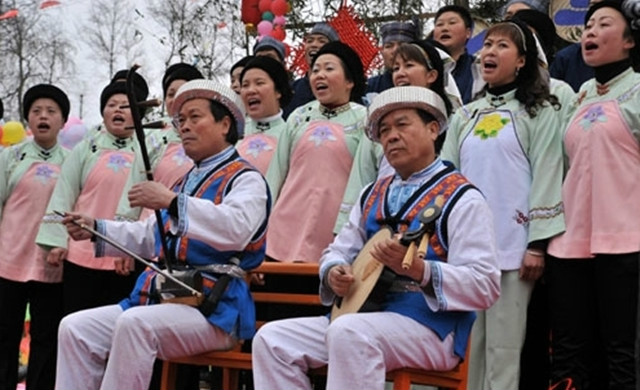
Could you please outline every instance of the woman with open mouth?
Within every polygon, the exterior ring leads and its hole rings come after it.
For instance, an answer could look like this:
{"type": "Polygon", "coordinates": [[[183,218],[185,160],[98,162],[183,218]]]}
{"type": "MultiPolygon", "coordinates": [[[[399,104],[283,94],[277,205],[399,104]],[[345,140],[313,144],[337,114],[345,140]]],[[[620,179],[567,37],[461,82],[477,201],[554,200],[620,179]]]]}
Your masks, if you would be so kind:
{"type": "Polygon", "coordinates": [[[358,144],[363,136],[367,109],[359,103],[364,92],[365,82],[363,67],[358,54],[346,44],[336,41],[325,44],[318,52],[311,65],[310,84],[316,100],[296,109],[287,120],[287,127],[281,135],[266,176],[275,204],[270,218],[267,236],[267,255],[275,260],[289,262],[295,261],[318,262],[322,251],[332,242],[334,226],[358,144]]]}
{"type": "MultiPolygon", "coordinates": [[[[392,60],[392,80],[394,86],[417,86],[430,89],[437,93],[444,101],[448,115],[463,104],[453,77],[445,71],[441,53],[428,39],[419,41],[401,43],[394,54],[392,60]]],[[[358,147],[343,200],[343,205],[333,231],[337,234],[348,219],[350,208],[357,200],[362,189],[368,184],[379,178],[396,173],[384,156],[380,144],[365,137],[360,143],[358,147]]],[[[436,141],[436,153],[439,153],[445,138],[445,128],[436,141]]]]}
{"type": "MultiPolygon", "coordinates": [[[[35,242],[47,252],[46,261],[54,267],[64,267],[63,307],[65,315],[80,310],[115,303],[126,297],[134,285],[136,277],[133,267],[133,260],[110,257],[95,258],[92,241],[70,241],[65,228],[60,222],[62,218],[55,213],[75,211],[104,218],[113,219],[135,156],[139,154],[139,146],[133,135],[133,122],[126,93],[126,82],[116,81],[106,86],[101,93],[100,107],[103,118],[102,129],[89,135],[73,148],[63,165],[35,242]]],[[[143,180],[145,172],[134,172],[143,180]]],[[[136,88],[136,95],[141,96],[142,92],[136,88]]]]}
{"type": "Polygon", "coordinates": [[[67,95],[57,87],[49,84],[40,84],[29,88],[23,98],[23,114],[33,135],[32,139],[4,150],[0,155],[0,330],[0,389],[15,389],[18,381],[18,359],[20,342],[23,334],[26,306],[30,305],[31,326],[30,331],[31,339],[27,375],[27,389],[52,389],[54,385],[58,325],[62,317],[62,268],[46,264],[45,254],[35,243],[35,238],[48,202],[60,173],[60,168],[68,153],[57,141],[58,134],[68,119],[70,105],[67,95]]]}
{"type": "Polygon", "coordinates": [[[604,349],[609,389],[636,389],[636,363],[634,358],[637,328],[638,282],[638,260],[640,253],[640,202],[637,196],[640,190],[640,73],[640,1],[604,1],[593,4],[586,13],[581,45],[585,63],[594,69],[595,77],[583,84],[578,94],[578,104],[564,134],[564,149],[569,164],[562,190],[567,231],[551,241],[549,247],[549,295],[552,336],[552,382],[557,389],[585,389],[592,383],[589,377],[593,370],[594,341],[599,339],[604,349]]]}
{"type": "Polygon", "coordinates": [[[482,76],[487,85],[485,96],[457,110],[451,119],[441,155],[442,159],[453,162],[469,180],[483,192],[494,215],[501,279],[501,295],[498,301],[486,311],[479,312],[472,331],[468,389],[517,389],[519,385],[520,355],[525,336],[527,307],[535,281],[541,276],[544,268],[544,257],[548,240],[564,231],[561,189],[563,174],[563,161],[561,135],[563,123],[557,98],[550,94],[548,82],[538,64],[538,52],[532,32],[522,22],[514,20],[496,24],[487,30],[480,55],[482,76]]]}
{"type": "MultiPolygon", "coordinates": [[[[173,105],[177,91],[184,84],[189,81],[203,78],[201,72],[195,67],[186,63],[174,63],[167,68],[162,79],[163,97],[166,116],[162,118],[165,126],[161,129],[151,129],[146,133],[145,140],[154,180],[163,184],[168,188],[173,188],[177,183],[193,166],[193,160],[187,156],[184,150],[178,129],[174,122],[177,113],[173,105]]],[[[116,219],[134,221],[138,219],[142,220],[153,213],[153,210],[136,207],[131,207],[128,197],[128,193],[131,187],[141,179],[136,175],[130,175],[122,194],[116,213],[116,219]]],[[[132,172],[141,172],[145,171],[144,164],[141,158],[136,158],[133,163],[132,172]]]]}
{"type": "Polygon", "coordinates": [[[282,108],[288,104],[293,94],[289,82],[288,75],[282,63],[272,58],[264,56],[257,56],[249,61],[244,68],[240,76],[240,94],[244,104],[246,112],[250,119],[245,123],[245,137],[239,141],[237,148],[240,155],[253,165],[264,175],[267,170],[280,136],[287,124],[282,117],[282,108]]]}

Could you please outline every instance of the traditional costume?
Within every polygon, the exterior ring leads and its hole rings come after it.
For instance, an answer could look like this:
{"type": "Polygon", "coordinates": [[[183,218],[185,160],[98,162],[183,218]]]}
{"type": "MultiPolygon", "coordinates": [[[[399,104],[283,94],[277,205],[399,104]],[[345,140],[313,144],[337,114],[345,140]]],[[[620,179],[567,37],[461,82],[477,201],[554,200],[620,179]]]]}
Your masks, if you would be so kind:
{"type": "Polygon", "coordinates": [[[519,363],[521,347],[524,342],[527,306],[534,283],[520,280],[519,272],[527,247],[533,242],[546,240],[564,231],[564,223],[561,192],[563,172],[562,146],[560,141],[561,115],[548,103],[538,109],[535,117],[531,118],[523,105],[515,97],[516,85],[512,83],[489,91],[486,96],[457,111],[451,119],[441,157],[452,162],[475,185],[483,192],[494,215],[498,250],[498,261],[502,274],[502,296],[493,307],[479,314],[472,337],[471,378],[485,384],[469,382],[475,386],[486,387],[485,377],[498,388],[518,388],[519,363]],[[473,371],[475,367],[483,373],[473,371]]]}
{"type": "MultiPolygon", "coordinates": [[[[470,330],[475,317],[473,311],[489,307],[498,297],[499,272],[496,262],[491,213],[481,194],[455,169],[436,158],[428,166],[404,179],[396,174],[381,179],[364,190],[357,206],[353,208],[348,222],[322,256],[320,268],[320,295],[324,305],[331,305],[336,297],[327,283],[328,273],[333,266],[351,264],[367,241],[385,225],[397,232],[411,231],[420,224],[416,215],[438,195],[445,197],[443,212],[437,221],[425,261],[424,280],[418,281],[396,274],[390,288],[383,296],[379,309],[373,312],[344,314],[331,322],[324,316],[301,318],[270,322],[259,330],[253,342],[254,381],[256,389],[295,388],[311,389],[306,371],[328,364],[327,389],[384,389],[386,372],[403,366],[431,370],[451,370],[464,355],[470,330]],[[462,284],[469,289],[459,289],[462,284]]],[[[432,98],[436,95],[425,88],[426,96],[415,97],[415,90],[405,95],[393,88],[380,94],[373,103],[372,121],[376,111],[383,112],[377,119],[396,108],[420,108],[438,103],[432,98]]],[[[446,118],[442,112],[437,118],[446,118]]]]}
{"type": "MultiPolygon", "coordinates": [[[[148,387],[155,358],[168,358],[190,355],[218,349],[231,349],[239,339],[250,338],[255,330],[255,313],[248,286],[242,277],[233,277],[213,311],[206,316],[197,308],[183,304],[167,303],[157,305],[156,272],[149,270],[141,274],[131,295],[118,304],[75,313],[63,319],[60,332],[61,345],[56,389],[113,389],[117,388],[144,389],[148,387]]],[[[204,294],[208,295],[234,256],[239,259],[239,268],[247,270],[257,267],[264,257],[266,225],[269,211],[269,193],[263,177],[236,153],[231,145],[199,162],[176,188],[175,206],[161,212],[168,239],[168,248],[175,260],[174,267],[201,268],[204,280],[204,294]]],[[[139,222],[96,221],[97,230],[143,257],[169,257],[161,251],[154,217],[139,222]]],[[[227,108],[238,125],[238,134],[242,134],[243,114],[239,97],[229,88],[207,80],[194,80],[181,87],[176,98],[177,106],[192,98],[209,99],[227,108]]],[[[96,255],[118,255],[118,251],[99,239],[95,243],[96,255]]]]}
{"type": "MultiPolygon", "coordinates": [[[[133,136],[123,138],[117,137],[103,129],[88,136],[73,148],[62,167],[60,176],[49,202],[35,242],[47,251],[53,248],[68,248],[68,253],[65,262],[64,304],[66,313],[119,301],[129,292],[135,280],[135,275],[122,276],[115,274],[114,257],[95,258],[91,242],[69,240],[65,227],[60,223],[61,217],[54,212],[76,211],[100,218],[114,218],[125,184],[128,179],[135,156],[139,154],[139,145],[133,136]]],[[[111,95],[125,92],[125,86],[122,81],[105,87],[101,100],[102,109],[111,95]]],[[[141,178],[143,173],[138,171],[141,178]]]]}
{"type": "MultiPolygon", "coordinates": [[[[631,39],[636,43],[629,51],[629,57],[594,67],[595,78],[585,82],[578,93],[578,105],[564,133],[564,149],[569,164],[562,190],[566,219],[566,232],[550,241],[548,252],[552,257],[549,262],[552,339],[552,383],[569,382],[578,390],[593,384],[593,372],[599,372],[593,366],[593,357],[598,349],[593,337],[597,334],[604,350],[609,387],[619,389],[636,389],[637,375],[637,363],[633,356],[637,353],[638,258],[640,250],[640,210],[637,195],[640,191],[640,122],[638,111],[640,100],[640,75],[632,67],[638,65],[640,36],[637,27],[639,18],[637,1],[614,2],[605,0],[592,6],[586,14],[585,26],[596,10],[607,7],[621,13],[632,32],[630,39],[624,34],[622,40],[631,39]]],[[[616,27],[616,20],[606,14],[606,20],[614,20],[611,28],[616,27]]]]}
{"type": "MultiPolygon", "coordinates": [[[[47,204],[60,174],[60,167],[68,154],[67,150],[57,144],[48,149],[43,148],[33,139],[3,150],[0,156],[0,388],[15,389],[18,381],[18,355],[24,328],[25,312],[29,303],[31,316],[31,324],[27,378],[27,389],[51,389],[54,383],[58,323],[62,317],[62,267],[51,266],[46,260],[46,253],[35,244],[35,238],[47,204]]],[[[62,119],[60,126],[66,122],[69,112],[69,102],[66,94],[55,86],[40,84],[29,89],[24,96],[24,118],[28,120],[30,108],[37,99],[46,98],[54,100],[59,106],[62,119]]],[[[49,121],[50,133],[61,130],[52,128],[49,121]]]]}
{"type": "Polygon", "coordinates": [[[294,261],[317,262],[323,249],[333,240],[333,230],[358,144],[362,138],[367,109],[353,100],[359,100],[364,89],[364,77],[361,63],[355,52],[348,46],[337,41],[324,45],[315,58],[325,54],[336,55],[345,64],[344,73],[352,78],[354,85],[350,92],[350,101],[338,107],[325,107],[317,100],[297,109],[287,121],[287,128],[281,135],[266,176],[273,197],[276,201],[269,228],[267,255],[275,260],[290,262],[294,261]]]}

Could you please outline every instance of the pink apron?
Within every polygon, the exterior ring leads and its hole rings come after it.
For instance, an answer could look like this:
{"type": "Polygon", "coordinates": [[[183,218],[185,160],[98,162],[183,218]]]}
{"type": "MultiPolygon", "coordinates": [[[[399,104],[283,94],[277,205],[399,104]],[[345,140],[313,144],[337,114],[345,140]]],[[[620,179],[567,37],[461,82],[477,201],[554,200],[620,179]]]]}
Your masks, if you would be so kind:
{"type": "MultiPolygon", "coordinates": [[[[74,207],[74,211],[89,215],[97,219],[113,219],[135,155],[131,152],[127,152],[111,150],[103,150],[87,178],[74,207]]],[[[70,239],[67,258],[71,262],[87,268],[102,270],[114,270],[114,257],[107,257],[95,258],[94,253],[93,242],[88,240],[76,241],[70,239]]]]}
{"type": "Polygon", "coordinates": [[[313,121],[309,126],[296,145],[291,156],[288,173],[270,218],[267,236],[267,255],[280,261],[288,262],[299,261],[317,263],[323,250],[333,241],[333,229],[346,186],[353,160],[345,141],[343,125],[327,121],[313,121]]]}
{"type": "Polygon", "coordinates": [[[60,172],[60,166],[43,162],[36,162],[31,165],[17,184],[5,204],[0,225],[0,277],[19,282],[26,282],[31,280],[48,283],[60,282],[62,278],[62,267],[50,266],[46,261],[46,253],[34,243],[39,227],[60,172]]]}

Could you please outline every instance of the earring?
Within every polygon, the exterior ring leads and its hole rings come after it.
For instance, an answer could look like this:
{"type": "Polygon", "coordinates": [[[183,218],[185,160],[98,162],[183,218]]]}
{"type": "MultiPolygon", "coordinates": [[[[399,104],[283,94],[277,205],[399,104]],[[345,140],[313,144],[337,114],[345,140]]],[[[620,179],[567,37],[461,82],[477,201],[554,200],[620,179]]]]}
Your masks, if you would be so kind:
{"type": "Polygon", "coordinates": [[[515,76],[518,77],[520,68],[516,67],[515,72],[515,76]]]}

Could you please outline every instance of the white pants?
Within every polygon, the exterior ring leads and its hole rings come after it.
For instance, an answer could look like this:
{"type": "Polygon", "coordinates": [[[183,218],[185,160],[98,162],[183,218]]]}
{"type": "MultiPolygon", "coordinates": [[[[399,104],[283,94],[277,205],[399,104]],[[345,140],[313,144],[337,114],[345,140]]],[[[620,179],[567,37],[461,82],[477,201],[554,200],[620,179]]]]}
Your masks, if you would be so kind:
{"type": "Polygon", "coordinates": [[[477,313],[477,318],[472,329],[469,368],[469,389],[478,390],[514,390],[519,388],[520,366],[520,356],[526,333],[527,309],[533,288],[534,282],[520,280],[518,270],[502,272],[500,297],[496,303],[488,309],[477,313]]]}
{"type": "Polygon", "coordinates": [[[151,379],[154,361],[157,357],[163,359],[200,353],[210,350],[218,350],[229,349],[235,345],[236,339],[219,328],[211,325],[197,309],[183,304],[160,304],[156,305],[135,307],[125,311],[118,305],[105,306],[73,313],[65,317],[60,324],[57,363],[56,390],[144,390],[148,388],[151,379]]]}
{"type": "Polygon", "coordinates": [[[450,370],[461,361],[453,352],[453,335],[448,335],[443,342],[433,331],[410,318],[395,313],[380,312],[343,315],[330,324],[327,317],[305,317],[271,322],[259,329],[252,346],[254,385],[256,390],[292,389],[311,389],[311,383],[306,374],[309,369],[320,367],[328,364],[327,390],[363,389],[372,390],[383,390],[385,386],[385,372],[402,367],[410,367],[434,370],[450,370]]]}

